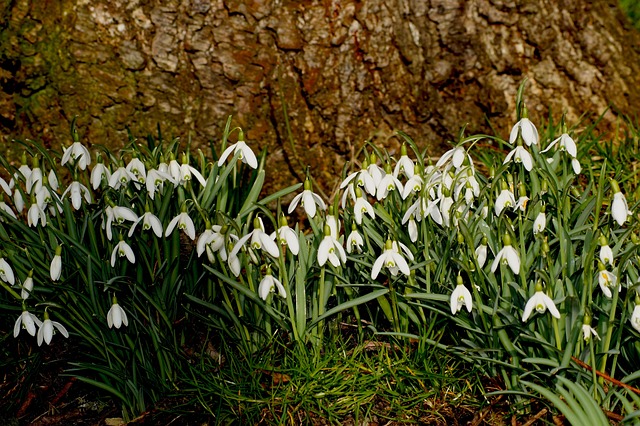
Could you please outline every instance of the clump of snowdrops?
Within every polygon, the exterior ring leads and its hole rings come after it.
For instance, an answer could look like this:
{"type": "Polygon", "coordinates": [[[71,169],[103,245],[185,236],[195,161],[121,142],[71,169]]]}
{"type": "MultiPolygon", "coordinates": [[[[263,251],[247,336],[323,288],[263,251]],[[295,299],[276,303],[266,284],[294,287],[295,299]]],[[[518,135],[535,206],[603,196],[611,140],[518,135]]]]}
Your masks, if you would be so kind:
{"type": "Polygon", "coordinates": [[[625,195],[625,187],[636,188],[632,175],[619,165],[589,157],[597,141],[589,129],[570,128],[563,120],[539,129],[529,116],[520,89],[517,99],[517,120],[506,139],[485,135],[463,136],[441,158],[429,158],[404,132],[397,132],[399,156],[367,144],[344,175],[335,198],[326,201],[313,190],[312,169],[304,182],[260,199],[265,174],[263,157],[256,157],[242,130],[227,123],[218,155],[191,154],[179,141],[133,140],[118,154],[84,145],[74,130],[74,140],[59,156],[29,143],[18,167],[3,158],[7,180],[3,180],[0,274],[4,302],[14,313],[14,337],[35,340],[39,346],[64,338],[81,340],[86,358],[72,362],[75,375],[118,396],[129,414],[142,411],[169,389],[177,389],[190,328],[227,337],[247,355],[277,339],[318,348],[329,339],[341,338],[339,322],[354,324],[360,332],[436,346],[475,363],[488,375],[501,375],[507,388],[541,392],[534,381],[563,375],[588,390],[588,396],[611,409],[622,403],[629,413],[634,409],[622,394],[607,393],[603,376],[632,383],[637,377],[640,323],[637,218],[625,195]],[[306,218],[295,225],[288,215],[296,211],[306,218]]]}

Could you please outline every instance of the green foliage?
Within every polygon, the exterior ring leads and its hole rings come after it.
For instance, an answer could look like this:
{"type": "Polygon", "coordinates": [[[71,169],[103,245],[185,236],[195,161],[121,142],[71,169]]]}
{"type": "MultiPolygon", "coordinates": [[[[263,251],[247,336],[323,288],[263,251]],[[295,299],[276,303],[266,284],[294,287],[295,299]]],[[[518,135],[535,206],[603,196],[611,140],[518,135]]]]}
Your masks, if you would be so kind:
{"type": "Polygon", "coordinates": [[[622,9],[629,19],[635,28],[640,30],[640,4],[635,0],[620,0],[620,5],[622,9]]]}

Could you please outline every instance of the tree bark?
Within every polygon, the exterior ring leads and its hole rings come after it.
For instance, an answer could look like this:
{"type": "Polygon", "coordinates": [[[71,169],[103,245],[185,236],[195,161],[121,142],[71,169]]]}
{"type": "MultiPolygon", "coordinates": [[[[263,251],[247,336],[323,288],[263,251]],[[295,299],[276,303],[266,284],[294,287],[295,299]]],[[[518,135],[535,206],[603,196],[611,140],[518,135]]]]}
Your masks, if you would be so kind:
{"type": "Polygon", "coordinates": [[[454,140],[461,126],[468,123],[467,132],[493,132],[488,123],[505,136],[515,119],[515,96],[519,83],[528,76],[527,103],[533,121],[545,120],[550,108],[556,119],[565,112],[569,123],[575,123],[584,112],[598,115],[611,105],[604,122],[613,123],[618,113],[636,116],[640,107],[639,35],[629,26],[614,0],[592,2],[584,0],[305,0],[211,0],[64,0],[58,1],[6,0],[0,8],[0,130],[5,137],[32,138],[54,148],[70,144],[69,127],[72,117],[78,115],[79,131],[85,141],[119,147],[126,143],[126,127],[141,138],[160,126],[165,137],[191,137],[193,146],[219,140],[228,114],[234,116],[234,124],[243,127],[249,145],[269,149],[269,180],[275,188],[302,180],[306,165],[311,165],[313,176],[330,189],[352,152],[368,139],[397,152],[400,142],[391,138],[396,128],[405,131],[432,154],[440,153],[446,140],[454,140]]]}

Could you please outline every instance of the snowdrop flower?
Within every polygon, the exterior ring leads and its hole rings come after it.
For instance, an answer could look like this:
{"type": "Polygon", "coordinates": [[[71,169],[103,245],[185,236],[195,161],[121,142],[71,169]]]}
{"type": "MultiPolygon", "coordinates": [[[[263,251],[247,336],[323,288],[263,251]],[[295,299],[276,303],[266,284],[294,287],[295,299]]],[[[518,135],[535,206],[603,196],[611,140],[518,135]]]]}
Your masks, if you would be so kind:
{"type": "Polygon", "coordinates": [[[58,245],[55,250],[55,253],[50,265],[50,277],[52,281],[58,281],[61,275],[62,261],[61,256],[62,250],[62,246],[58,245]]]}
{"type": "Polygon", "coordinates": [[[270,268],[268,268],[266,274],[261,281],[259,285],[258,291],[259,295],[262,299],[266,301],[269,293],[274,292],[277,287],[277,289],[279,294],[282,298],[286,298],[286,292],[283,285],[279,280],[272,276],[270,268]]]}
{"type": "Polygon", "coordinates": [[[32,203],[27,213],[27,222],[30,227],[35,227],[39,222],[42,227],[45,227],[47,223],[47,216],[44,210],[36,201],[34,196],[32,196],[32,203]]]}
{"type": "MultiPolygon", "coordinates": [[[[9,205],[6,204],[4,200],[4,194],[0,200],[0,210],[5,212],[6,214],[14,219],[18,219],[14,212],[9,205]]],[[[1,215],[0,216],[0,221],[4,221],[1,215]]]]}
{"type": "Polygon", "coordinates": [[[116,245],[112,251],[111,256],[111,266],[115,267],[117,257],[126,257],[130,263],[135,264],[135,256],[131,248],[121,237],[119,242],[116,245]]]}
{"type": "Polygon", "coordinates": [[[364,245],[364,241],[362,237],[358,231],[356,225],[352,224],[351,228],[351,232],[347,238],[346,244],[346,248],[347,252],[351,254],[351,253],[355,251],[360,252],[363,245],[364,245]]]}
{"type": "Polygon", "coordinates": [[[519,256],[516,250],[512,247],[511,242],[511,237],[506,233],[503,239],[504,244],[503,248],[499,251],[494,260],[491,267],[491,271],[495,273],[496,269],[497,269],[499,264],[508,265],[511,269],[515,275],[518,275],[520,270],[520,261],[519,256]]]}
{"type": "MultiPolygon", "coordinates": [[[[226,242],[226,235],[228,231],[228,226],[212,225],[209,234],[205,236],[204,235],[207,231],[206,229],[199,239],[197,245],[197,250],[204,249],[210,262],[213,263],[216,259],[212,256],[219,251],[220,257],[223,261],[227,261],[226,242]]],[[[229,234],[229,238],[237,241],[239,239],[233,234],[229,234]]],[[[198,251],[198,256],[200,256],[202,252],[198,251]]],[[[207,226],[209,226],[208,221],[207,222],[207,226]]]]}
{"type": "Polygon", "coordinates": [[[415,169],[415,165],[413,161],[408,157],[406,145],[403,143],[401,147],[401,156],[396,164],[393,173],[393,175],[396,179],[401,173],[405,175],[407,179],[411,179],[414,175],[415,169]]]}
{"type": "Polygon", "coordinates": [[[450,163],[454,168],[459,169],[463,164],[467,157],[471,164],[472,161],[469,155],[462,146],[457,146],[443,154],[440,158],[436,164],[436,168],[440,168],[450,162],[450,163]]]}
{"type": "Polygon", "coordinates": [[[107,314],[107,323],[109,328],[114,327],[118,329],[123,325],[128,327],[128,319],[126,313],[123,308],[119,305],[115,296],[114,296],[112,300],[112,305],[107,314]]]}
{"type": "Polygon", "coordinates": [[[191,181],[193,175],[204,188],[206,185],[206,180],[198,170],[189,164],[188,156],[184,153],[182,156],[182,163],[180,166],[180,172],[178,182],[179,180],[179,184],[184,186],[186,183],[191,181]]]}
{"type": "MultiPolygon", "coordinates": [[[[372,196],[376,195],[377,188],[377,184],[375,180],[371,175],[367,169],[369,165],[366,159],[363,164],[363,169],[360,171],[352,173],[343,180],[340,186],[340,189],[344,189],[348,187],[351,182],[355,180],[355,185],[358,187],[364,187],[365,191],[372,196]]],[[[343,202],[343,208],[344,206],[344,200],[343,202]]]]}
{"type": "Polygon", "coordinates": [[[510,133],[509,142],[512,146],[516,141],[519,133],[527,146],[537,145],[539,139],[538,132],[535,126],[528,118],[528,112],[525,106],[524,108],[523,106],[522,117],[513,127],[510,133]]]}
{"type": "Polygon", "coordinates": [[[306,177],[304,184],[304,188],[303,192],[294,197],[294,198],[289,206],[288,213],[291,214],[295,209],[299,203],[301,204],[309,218],[315,217],[316,211],[316,206],[322,210],[326,210],[326,206],[323,200],[316,194],[312,190],[312,185],[310,180],[306,177]]]}
{"type": "Polygon", "coordinates": [[[395,189],[397,189],[401,195],[403,192],[403,186],[401,182],[391,173],[391,166],[387,164],[386,174],[381,178],[380,182],[377,187],[376,197],[379,200],[385,199],[389,193],[395,189]]]}
{"type": "Polygon", "coordinates": [[[543,206],[540,212],[534,221],[533,228],[533,234],[535,235],[544,231],[546,227],[546,215],[545,210],[547,209],[543,206]]]}
{"type": "Polygon", "coordinates": [[[108,182],[110,187],[117,190],[129,183],[131,180],[135,181],[136,179],[135,175],[128,170],[123,166],[119,166],[116,170],[110,177],[108,182]]]}
{"type": "Polygon", "coordinates": [[[165,181],[168,181],[173,184],[177,186],[177,182],[173,179],[171,175],[166,172],[161,171],[156,169],[150,169],[147,174],[147,178],[145,183],[149,197],[153,200],[157,191],[162,190],[165,181]]]}
{"type": "Polygon", "coordinates": [[[515,206],[514,207],[514,211],[520,210],[521,212],[525,212],[529,200],[530,200],[528,196],[524,195],[523,195],[518,198],[518,199],[515,206]]]}
{"type": "Polygon", "coordinates": [[[461,310],[464,305],[469,313],[472,311],[472,296],[470,292],[463,284],[462,276],[458,275],[457,280],[457,285],[451,295],[450,299],[450,303],[451,313],[454,315],[461,310]]]}
{"type": "Polygon", "coordinates": [[[26,329],[28,333],[32,336],[36,336],[36,325],[41,328],[42,323],[35,315],[28,312],[29,311],[24,310],[21,314],[16,321],[14,325],[14,338],[18,337],[19,333],[22,328],[26,329]]]}
{"type": "Polygon", "coordinates": [[[560,314],[553,300],[543,292],[542,285],[539,281],[535,287],[535,294],[527,301],[521,321],[526,322],[534,310],[540,314],[543,314],[548,309],[552,316],[558,319],[560,318],[560,314]]]}
{"type": "Polygon", "coordinates": [[[69,162],[73,164],[78,166],[81,170],[85,170],[87,166],[91,164],[91,157],[89,152],[87,148],[79,142],[75,141],[70,147],[64,149],[64,153],[61,160],[61,166],[63,166],[69,162]]]}
{"type": "MultiPolygon", "coordinates": [[[[408,276],[410,275],[410,269],[407,262],[402,255],[398,247],[398,243],[389,239],[386,242],[384,251],[376,260],[373,265],[371,275],[371,279],[376,279],[383,266],[387,268],[392,275],[397,276],[399,271],[408,276]]],[[[406,247],[407,246],[402,246],[404,252],[405,247],[406,249],[405,253],[410,253],[406,247]]]]}
{"type": "MultiPolygon", "coordinates": [[[[241,270],[241,263],[239,258],[237,255],[238,251],[234,251],[238,244],[236,241],[236,245],[232,248],[230,250],[227,260],[230,269],[235,276],[239,277],[241,270]]],[[[222,259],[222,254],[221,257],[222,259]]]]}
{"type": "Polygon", "coordinates": [[[33,290],[34,285],[33,276],[33,270],[30,270],[27,277],[23,283],[22,284],[21,297],[24,301],[25,300],[29,297],[33,290]]]}
{"type": "Polygon", "coordinates": [[[256,217],[253,222],[254,230],[243,237],[236,243],[230,255],[232,256],[236,256],[240,249],[247,241],[251,240],[250,247],[255,250],[259,249],[265,251],[275,258],[279,258],[280,251],[275,241],[265,231],[264,225],[260,217],[256,217]]]}
{"type": "Polygon", "coordinates": [[[515,197],[512,191],[508,187],[507,185],[503,180],[502,185],[502,189],[499,195],[496,200],[494,207],[496,216],[500,216],[501,212],[506,208],[512,207],[516,205],[515,197]]]}
{"type": "Polygon", "coordinates": [[[33,167],[30,174],[26,179],[26,192],[29,194],[33,192],[38,192],[42,186],[43,173],[39,166],[39,159],[37,155],[33,157],[33,167]]]}
{"type": "Polygon", "coordinates": [[[13,202],[17,212],[21,213],[23,211],[25,204],[23,196],[23,194],[20,188],[16,188],[14,192],[13,198],[13,202]]]}
{"type": "Polygon", "coordinates": [[[599,240],[600,244],[600,248],[599,257],[601,262],[606,265],[607,263],[613,267],[614,256],[611,247],[608,245],[606,237],[603,235],[601,235],[599,240]]]}
{"type": "Polygon", "coordinates": [[[631,316],[630,321],[633,327],[636,331],[640,332],[640,299],[637,294],[636,296],[635,305],[633,312],[631,316]]]}
{"type": "Polygon", "coordinates": [[[98,154],[97,163],[94,167],[91,172],[90,181],[91,179],[91,185],[94,190],[98,188],[101,184],[104,179],[108,183],[111,178],[111,173],[109,169],[102,163],[102,157],[98,154]]]}
{"type": "Polygon", "coordinates": [[[195,240],[196,235],[195,232],[195,226],[192,219],[190,217],[187,212],[186,205],[184,202],[180,213],[171,220],[167,226],[165,233],[165,237],[169,236],[177,226],[178,229],[183,230],[188,237],[192,240],[195,240]]]}
{"type": "Polygon", "coordinates": [[[618,284],[616,275],[606,270],[605,266],[602,262],[598,262],[598,266],[599,270],[598,275],[598,279],[599,285],[604,295],[608,298],[612,298],[612,294],[611,289],[617,287],[620,292],[621,288],[618,284]]]}
{"type": "Polygon", "coordinates": [[[632,213],[628,208],[628,205],[625,197],[620,190],[618,183],[614,180],[611,180],[611,187],[614,194],[613,199],[611,206],[611,214],[614,219],[618,224],[620,226],[624,225],[627,219],[632,213]]]}
{"type": "Polygon", "coordinates": [[[15,282],[15,278],[13,270],[9,264],[4,258],[0,257],[0,279],[4,282],[13,285],[15,282]]]}
{"type": "Polygon", "coordinates": [[[372,197],[376,195],[377,188],[378,188],[382,179],[386,174],[386,173],[381,167],[376,164],[377,160],[377,157],[375,153],[371,153],[369,157],[369,165],[367,166],[367,170],[369,174],[372,178],[375,184],[375,188],[374,193],[371,193],[372,197]]]}
{"type": "Polygon", "coordinates": [[[143,184],[146,182],[147,176],[146,167],[139,158],[135,157],[127,164],[126,169],[127,171],[134,176],[134,180],[138,182],[143,184]]]}
{"type": "Polygon", "coordinates": [[[332,236],[329,226],[325,224],[324,229],[324,236],[318,248],[317,255],[318,263],[321,267],[325,265],[328,260],[334,267],[339,267],[341,263],[346,263],[346,253],[338,239],[332,236]]]}
{"type": "Polygon", "coordinates": [[[415,243],[417,241],[418,237],[418,228],[416,220],[412,217],[408,220],[408,233],[411,241],[415,243]]]}
{"type": "Polygon", "coordinates": [[[239,159],[243,162],[251,167],[251,168],[256,169],[258,165],[257,159],[254,153],[244,141],[244,134],[242,130],[239,129],[238,142],[227,147],[220,157],[218,162],[218,166],[221,167],[229,156],[233,151],[233,155],[239,154],[239,159]]]}
{"type": "Polygon", "coordinates": [[[147,205],[145,208],[145,213],[139,217],[137,219],[133,224],[128,233],[128,237],[132,236],[138,224],[142,221],[142,230],[144,231],[151,230],[159,238],[161,238],[163,234],[163,229],[162,224],[157,216],[150,212],[147,205]]]}
{"type": "Polygon", "coordinates": [[[110,200],[106,200],[109,204],[105,210],[106,222],[103,217],[102,229],[106,229],[106,233],[108,240],[112,240],[112,225],[114,221],[119,224],[121,224],[125,221],[135,222],[138,220],[138,216],[130,209],[126,207],[118,206],[114,206],[110,200]]]}
{"type": "Polygon", "coordinates": [[[68,338],[69,334],[64,326],[58,322],[50,320],[48,313],[45,309],[44,316],[44,320],[42,324],[39,328],[37,335],[37,340],[38,346],[42,345],[43,341],[49,345],[51,341],[56,328],[65,338],[68,338]]]}
{"type": "Polygon", "coordinates": [[[357,186],[355,190],[356,194],[356,201],[353,209],[354,215],[355,220],[358,225],[362,224],[363,217],[366,213],[372,218],[370,219],[375,219],[375,213],[373,208],[371,204],[362,196],[362,190],[357,186]]]}
{"type": "Polygon", "coordinates": [[[480,244],[475,250],[476,259],[479,267],[483,268],[487,258],[487,237],[483,236],[480,244]]]}
{"type": "Polygon", "coordinates": [[[279,222],[280,227],[274,232],[270,236],[271,239],[279,241],[279,245],[288,247],[293,255],[297,255],[299,252],[299,238],[297,233],[293,229],[289,227],[286,217],[281,214],[279,222]]]}
{"type": "Polygon", "coordinates": [[[73,181],[69,186],[62,194],[63,199],[69,193],[73,206],[75,210],[79,210],[82,204],[82,200],[83,196],[87,204],[92,202],[91,195],[87,187],[77,181],[73,181]]]}
{"type": "Polygon", "coordinates": [[[591,327],[591,318],[589,315],[585,315],[583,321],[582,330],[583,336],[583,340],[588,343],[592,336],[596,338],[598,340],[600,340],[599,336],[595,329],[591,327]]]}
{"type": "Polygon", "coordinates": [[[444,227],[448,227],[450,225],[450,221],[451,209],[454,203],[453,197],[451,198],[449,189],[444,191],[444,196],[440,198],[439,207],[440,205],[440,211],[444,227]]]}
{"type": "Polygon", "coordinates": [[[5,191],[6,194],[10,196],[12,195],[12,191],[10,185],[3,179],[5,178],[0,177],[0,188],[5,191]]]}
{"type": "Polygon", "coordinates": [[[518,164],[520,163],[524,166],[527,171],[531,171],[533,167],[533,159],[530,153],[522,146],[518,145],[516,148],[509,152],[504,161],[503,164],[507,164],[508,162],[512,161],[518,164]]]}
{"type": "Polygon", "coordinates": [[[557,144],[559,144],[559,149],[566,152],[573,158],[577,158],[577,147],[574,140],[567,133],[563,133],[562,135],[550,143],[548,147],[541,151],[541,153],[546,153],[557,144]]]}
{"type": "Polygon", "coordinates": [[[424,183],[422,176],[420,174],[418,165],[415,166],[415,172],[411,178],[405,183],[404,188],[402,192],[402,198],[405,199],[412,193],[417,194],[422,190],[424,183]]]}

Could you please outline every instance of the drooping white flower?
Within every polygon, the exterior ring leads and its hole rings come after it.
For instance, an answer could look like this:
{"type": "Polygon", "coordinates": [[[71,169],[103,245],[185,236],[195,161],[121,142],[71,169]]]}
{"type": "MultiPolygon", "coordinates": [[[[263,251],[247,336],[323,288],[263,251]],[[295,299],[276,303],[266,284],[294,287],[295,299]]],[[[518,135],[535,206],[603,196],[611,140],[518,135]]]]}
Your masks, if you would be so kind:
{"type": "Polygon", "coordinates": [[[33,276],[33,270],[30,270],[27,277],[23,283],[22,282],[21,297],[24,301],[25,300],[29,297],[33,290],[34,285],[33,276]]]}
{"type": "Polygon", "coordinates": [[[4,282],[13,285],[15,282],[15,278],[13,270],[9,264],[4,258],[0,257],[0,279],[4,282]]]}
{"type": "MultiPolygon", "coordinates": [[[[387,268],[392,275],[395,276],[400,272],[407,276],[410,276],[410,269],[407,262],[400,251],[399,247],[401,247],[406,254],[410,254],[408,248],[400,243],[388,239],[385,244],[385,247],[381,255],[377,258],[372,267],[371,278],[375,280],[380,272],[383,266],[387,268]]],[[[414,258],[411,254],[410,258],[414,258]]]]}
{"type": "Polygon", "coordinates": [[[611,288],[616,288],[617,286],[618,291],[621,291],[621,287],[618,283],[617,276],[611,272],[606,270],[604,264],[599,262],[598,282],[601,289],[604,295],[608,298],[612,298],[612,293],[611,288]]]}
{"type": "Polygon", "coordinates": [[[244,133],[240,130],[237,142],[227,147],[220,157],[218,162],[218,166],[221,167],[232,152],[234,156],[239,153],[239,159],[243,162],[251,167],[251,168],[256,169],[258,165],[257,159],[254,153],[244,141],[244,133]]]}
{"type": "Polygon", "coordinates": [[[533,234],[535,235],[544,231],[546,227],[546,214],[544,208],[537,216],[535,220],[534,219],[533,230],[533,234]]]}
{"type": "Polygon", "coordinates": [[[411,193],[419,194],[423,187],[424,183],[422,176],[417,172],[405,183],[401,198],[406,199],[411,193]]]}
{"type": "Polygon", "coordinates": [[[354,186],[349,184],[354,182],[356,187],[364,187],[365,191],[372,196],[376,196],[377,187],[376,182],[367,169],[368,165],[366,160],[363,165],[363,170],[352,173],[348,176],[341,182],[340,189],[348,189],[343,196],[343,200],[342,204],[344,208],[344,204],[345,198],[349,190],[351,192],[354,199],[355,197],[354,186]]]}
{"type": "Polygon", "coordinates": [[[48,313],[45,309],[44,320],[42,324],[39,328],[37,335],[37,340],[38,346],[42,345],[43,341],[48,344],[50,344],[54,333],[56,328],[65,338],[68,338],[69,334],[64,326],[58,322],[50,320],[48,313]]]}
{"type": "Polygon", "coordinates": [[[401,156],[396,164],[393,173],[394,178],[398,178],[400,174],[404,174],[407,179],[411,179],[414,175],[415,169],[415,165],[413,161],[408,157],[406,145],[403,143],[401,147],[401,156]]]}
{"type": "Polygon", "coordinates": [[[270,238],[278,241],[280,245],[288,247],[293,255],[297,255],[299,252],[299,237],[296,231],[289,227],[286,219],[284,215],[281,215],[280,218],[279,228],[270,235],[270,238]]]}
{"type": "Polygon", "coordinates": [[[475,253],[478,265],[481,268],[483,268],[487,258],[487,238],[483,237],[480,245],[475,249],[475,253]]]}
{"type": "Polygon", "coordinates": [[[518,275],[520,270],[520,259],[518,254],[511,244],[511,239],[509,235],[504,235],[504,246],[498,253],[492,264],[491,269],[492,272],[495,272],[499,264],[506,264],[510,267],[514,274],[518,275]]]}
{"type": "Polygon", "coordinates": [[[132,236],[138,224],[142,221],[142,230],[144,231],[151,230],[158,238],[162,237],[163,233],[163,229],[162,224],[157,216],[150,212],[151,211],[146,210],[133,224],[130,229],[128,233],[128,237],[132,236]]]}
{"type": "Polygon", "coordinates": [[[364,243],[363,237],[359,233],[355,224],[352,224],[352,229],[350,233],[347,238],[346,244],[346,248],[347,252],[351,254],[356,251],[360,252],[364,243]]]}
{"type": "Polygon", "coordinates": [[[501,212],[506,208],[514,207],[516,204],[515,197],[512,191],[506,187],[506,185],[502,189],[496,200],[494,207],[496,216],[500,216],[501,212]]]}
{"type": "Polygon", "coordinates": [[[389,193],[395,189],[398,189],[399,194],[403,194],[403,185],[394,174],[391,173],[391,166],[387,165],[386,173],[381,179],[377,187],[376,196],[377,200],[382,200],[386,198],[389,193]]]}
{"type": "Polygon", "coordinates": [[[600,338],[596,330],[592,327],[591,326],[591,318],[589,315],[585,315],[583,321],[582,330],[583,336],[583,340],[588,343],[591,338],[591,337],[595,337],[595,339],[600,340],[600,338]]]}
{"type": "Polygon", "coordinates": [[[454,203],[453,198],[445,193],[445,195],[440,198],[440,202],[439,204],[441,216],[442,218],[443,226],[447,227],[451,225],[450,217],[451,213],[451,209],[454,203]]]}
{"type": "Polygon", "coordinates": [[[463,284],[461,276],[457,276],[457,285],[451,295],[450,299],[450,303],[451,313],[454,315],[461,310],[464,305],[469,313],[472,311],[472,296],[469,290],[463,284]]]}
{"type": "MultiPolygon", "coordinates": [[[[196,246],[198,255],[199,257],[204,252],[206,252],[209,259],[212,263],[214,262],[213,253],[220,252],[220,256],[223,261],[227,260],[225,244],[225,235],[228,229],[226,226],[214,225],[210,225],[207,220],[207,228],[199,238],[196,246]]],[[[231,234],[230,237],[237,239],[235,235],[231,234]]]]}
{"type": "Polygon", "coordinates": [[[412,217],[411,217],[408,222],[408,232],[410,239],[412,242],[416,242],[418,238],[419,233],[418,232],[418,226],[416,220],[412,217]]]}
{"type": "Polygon", "coordinates": [[[28,312],[25,309],[17,319],[14,325],[14,337],[18,337],[19,333],[22,328],[26,329],[28,333],[32,336],[36,336],[36,325],[41,328],[42,323],[35,315],[28,312]]]}
{"type": "Polygon", "coordinates": [[[34,227],[38,225],[39,222],[42,227],[45,227],[47,223],[47,216],[43,208],[39,206],[37,202],[35,202],[35,196],[32,196],[34,202],[31,205],[27,213],[27,222],[30,227],[34,227]]]}
{"type": "Polygon", "coordinates": [[[541,283],[537,283],[534,295],[529,299],[525,306],[522,321],[526,322],[534,310],[540,314],[543,314],[548,309],[552,316],[558,319],[560,318],[560,314],[553,300],[543,292],[541,283]]]}
{"type": "Polygon", "coordinates": [[[109,186],[114,189],[117,190],[126,185],[131,181],[136,181],[135,175],[128,170],[123,166],[120,166],[113,172],[109,179],[109,186]]]}
{"type": "Polygon", "coordinates": [[[116,259],[119,257],[126,257],[130,263],[135,264],[135,255],[131,247],[121,238],[112,251],[111,256],[111,266],[115,268],[116,259]]]}
{"type": "Polygon", "coordinates": [[[317,207],[322,210],[326,210],[326,205],[320,196],[316,194],[312,191],[312,186],[311,181],[307,178],[304,183],[304,188],[303,192],[294,197],[288,208],[288,213],[291,214],[300,202],[308,217],[312,218],[316,216],[317,207]]]}
{"type": "Polygon", "coordinates": [[[91,157],[89,152],[87,148],[79,142],[75,142],[69,147],[64,149],[64,153],[61,160],[61,165],[63,166],[69,162],[73,164],[78,166],[81,170],[85,170],[87,166],[91,164],[91,157]]]}
{"type": "Polygon", "coordinates": [[[633,327],[636,331],[640,332],[640,304],[636,303],[633,312],[631,316],[630,321],[633,327]]]}
{"type": "Polygon", "coordinates": [[[600,244],[601,244],[600,248],[599,257],[601,262],[606,265],[607,264],[614,266],[614,257],[613,252],[611,248],[608,244],[605,236],[601,234],[600,240],[600,244]]]}
{"type": "Polygon", "coordinates": [[[73,206],[75,210],[79,210],[82,204],[82,200],[83,196],[87,204],[92,202],[91,194],[86,186],[81,183],[77,181],[73,181],[69,186],[62,194],[63,199],[69,193],[73,206]]]}
{"type": "Polygon", "coordinates": [[[367,214],[372,218],[370,219],[375,219],[375,213],[373,208],[371,204],[362,195],[361,189],[358,186],[355,191],[356,191],[356,196],[357,198],[353,210],[355,220],[358,225],[361,225],[363,220],[364,215],[367,214]]]}
{"type": "Polygon", "coordinates": [[[512,161],[518,164],[522,164],[527,171],[531,171],[533,167],[533,158],[531,155],[523,146],[519,145],[511,151],[509,152],[504,161],[503,164],[507,164],[508,162],[512,161]]]}
{"type": "Polygon", "coordinates": [[[198,170],[189,164],[188,157],[186,154],[183,154],[182,159],[182,163],[180,166],[179,184],[184,186],[187,182],[191,182],[193,176],[203,186],[201,187],[205,187],[207,183],[206,180],[198,170]]]}
{"type": "Polygon", "coordinates": [[[150,169],[147,173],[147,178],[145,183],[149,197],[153,200],[157,191],[161,191],[163,188],[164,182],[168,181],[176,186],[178,184],[169,173],[161,171],[157,169],[150,169]]]}
{"type": "Polygon", "coordinates": [[[559,149],[568,153],[572,158],[576,158],[577,154],[577,147],[574,140],[567,133],[563,133],[560,137],[557,138],[549,144],[549,146],[540,152],[542,153],[546,153],[557,144],[559,144],[559,149]]]}
{"type": "Polygon", "coordinates": [[[58,245],[55,250],[55,253],[50,265],[50,277],[52,281],[58,281],[61,275],[62,263],[61,255],[62,251],[62,246],[58,245]]]}
{"type": "MultiPolygon", "coordinates": [[[[440,158],[436,164],[436,168],[440,168],[450,163],[455,169],[459,169],[464,163],[465,159],[469,158],[468,159],[471,164],[472,161],[469,155],[462,146],[456,146],[443,154],[440,158]]],[[[447,169],[448,167],[444,168],[447,169]]]]}
{"type": "Polygon", "coordinates": [[[266,274],[261,281],[259,285],[258,291],[259,295],[262,299],[266,301],[269,293],[273,292],[277,289],[279,294],[282,298],[286,298],[287,295],[284,287],[280,281],[276,278],[271,275],[270,269],[268,269],[266,274]]]}
{"type": "Polygon", "coordinates": [[[175,216],[169,223],[165,231],[165,237],[168,237],[173,231],[176,227],[181,230],[183,230],[188,237],[192,240],[195,240],[196,235],[195,228],[193,221],[186,210],[186,206],[183,205],[181,213],[175,216]]]}
{"type": "Polygon", "coordinates": [[[324,229],[324,236],[318,248],[317,255],[318,265],[322,267],[328,261],[335,267],[339,267],[341,263],[346,263],[346,254],[344,249],[338,239],[331,235],[331,231],[328,225],[325,224],[324,229]]]}
{"type": "Polygon", "coordinates": [[[510,133],[509,142],[512,146],[516,141],[519,133],[521,134],[522,139],[527,146],[536,145],[539,139],[538,132],[534,124],[527,118],[525,113],[523,118],[514,125],[510,133]]]}
{"type": "Polygon", "coordinates": [[[613,200],[611,204],[611,214],[614,219],[618,224],[620,226],[624,225],[628,217],[633,213],[629,210],[625,195],[620,191],[618,183],[614,180],[611,181],[612,190],[614,193],[613,200]]]}
{"type": "Polygon", "coordinates": [[[142,184],[146,183],[147,175],[146,168],[143,162],[139,158],[135,157],[126,165],[126,170],[130,172],[134,176],[134,180],[142,184]]]}
{"type": "Polygon", "coordinates": [[[98,163],[94,167],[91,172],[90,178],[92,187],[95,191],[102,183],[103,179],[108,183],[111,178],[111,173],[109,169],[101,162],[101,157],[98,157],[98,163]]]}
{"type": "Polygon", "coordinates": [[[265,230],[261,217],[256,217],[253,223],[254,227],[253,231],[244,236],[238,240],[230,254],[232,256],[236,256],[239,251],[246,242],[250,240],[250,248],[256,250],[263,250],[270,254],[273,258],[278,258],[280,254],[280,251],[277,244],[265,230]]]}
{"type": "Polygon", "coordinates": [[[118,224],[122,224],[125,221],[129,221],[134,223],[138,220],[138,216],[130,209],[126,207],[109,205],[105,209],[105,214],[103,217],[102,228],[106,229],[106,233],[108,240],[112,240],[112,225],[114,221],[118,224]]]}
{"type": "MultiPolygon", "coordinates": [[[[6,214],[14,219],[18,219],[14,212],[9,205],[6,204],[3,198],[0,198],[0,211],[2,211],[6,213],[6,214]]],[[[1,214],[0,215],[0,221],[2,221],[3,220],[1,214]]]]}
{"type": "Polygon", "coordinates": [[[115,296],[113,298],[112,305],[107,314],[107,323],[109,328],[114,327],[118,329],[123,325],[128,327],[128,320],[127,315],[123,308],[119,305],[115,296]]]}

